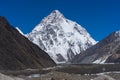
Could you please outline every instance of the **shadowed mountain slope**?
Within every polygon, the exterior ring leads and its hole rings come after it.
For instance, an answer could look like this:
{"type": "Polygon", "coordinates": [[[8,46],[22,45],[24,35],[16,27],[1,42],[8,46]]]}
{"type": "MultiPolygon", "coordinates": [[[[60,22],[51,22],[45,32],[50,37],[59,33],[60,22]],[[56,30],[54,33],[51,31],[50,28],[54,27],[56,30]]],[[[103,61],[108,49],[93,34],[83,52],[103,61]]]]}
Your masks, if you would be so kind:
{"type": "Polygon", "coordinates": [[[83,52],[75,57],[72,61],[74,63],[120,63],[120,30],[112,33],[107,37],[101,41],[99,42],[95,45],[83,52]]]}
{"type": "Polygon", "coordinates": [[[16,29],[11,26],[5,18],[0,16],[0,69],[5,69],[5,70],[9,69],[14,70],[20,69],[33,68],[40,68],[54,66],[55,64],[53,60],[49,57],[47,53],[46,53],[37,46],[31,42],[25,37],[20,34],[16,29]]]}

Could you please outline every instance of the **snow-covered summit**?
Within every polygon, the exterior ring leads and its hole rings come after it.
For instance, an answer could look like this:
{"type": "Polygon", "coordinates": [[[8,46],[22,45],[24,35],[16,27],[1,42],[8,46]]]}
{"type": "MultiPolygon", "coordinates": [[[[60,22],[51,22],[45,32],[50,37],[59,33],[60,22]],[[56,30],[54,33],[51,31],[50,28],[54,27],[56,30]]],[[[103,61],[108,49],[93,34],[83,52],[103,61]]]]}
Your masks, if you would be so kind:
{"type": "Polygon", "coordinates": [[[115,32],[115,35],[116,37],[120,37],[120,30],[119,30],[115,32]]]}
{"type": "MultiPolygon", "coordinates": [[[[38,26],[43,26],[44,28],[44,25],[48,24],[53,22],[57,22],[61,20],[60,19],[64,17],[62,13],[57,10],[53,10],[55,11],[51,11],[53,12],[48,16],[41,20],[43,21],[39,22],[43,24],[39,24],[32,30],[33,32],[36,31],[34,32],[41,30],[39,29],[43,28],[38,26]],[[57,21],[55,21],[55,20],[56,20],[57,21]]],[[[54,24],[55,23],[53,23],[53,24],[54,24]]]]}
{"type": "Polygon", "coordinates": [[[96,43],[96,42],[90,35],[86,30],[85,28],[84,28],[80,25],[75,22],[65,18],[62,13],[61,14],[58,10],[54,10],[51,14],[44,18],[27,36],[29,40],[30,40],[34,43],[36,44],[50,55],[53,60],[57,63],[70,61],[75,55],[80,53],[81,51],[85,50],[96,43]]]}

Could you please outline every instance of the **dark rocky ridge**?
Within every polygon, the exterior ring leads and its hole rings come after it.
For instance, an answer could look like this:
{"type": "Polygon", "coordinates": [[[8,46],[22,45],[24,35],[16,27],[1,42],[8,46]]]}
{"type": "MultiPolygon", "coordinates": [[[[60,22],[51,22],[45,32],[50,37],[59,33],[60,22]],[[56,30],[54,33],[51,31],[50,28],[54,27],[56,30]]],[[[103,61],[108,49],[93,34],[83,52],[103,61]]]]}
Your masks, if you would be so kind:
{"type": "MultiPolygon", "coordinates": [[[[99,59],[104,59],[107,58],[105,62],[108,63],[120,63],[120,31],[116,31],[118,32],[114,32],[112,33],[107,37],[99,42],[95,45],[89,48],[85,51],[75,57],[72,61],[72,63],[91,63],[99,59]]],[[[100,60],[102,61],[104,60],[100,60]]]]}
{"type": "Polygon", "coordinates": [[[28,69],[26,68],[42,68],[46,67],[55,66],[55,64],[53,60],[49,57],[47,53],[46,53],[37,46],[31,42],[25,37],[20,34],[16,29],[11,26],[5,18],[0,16],[0,69],[9,70],[28,69]]]}

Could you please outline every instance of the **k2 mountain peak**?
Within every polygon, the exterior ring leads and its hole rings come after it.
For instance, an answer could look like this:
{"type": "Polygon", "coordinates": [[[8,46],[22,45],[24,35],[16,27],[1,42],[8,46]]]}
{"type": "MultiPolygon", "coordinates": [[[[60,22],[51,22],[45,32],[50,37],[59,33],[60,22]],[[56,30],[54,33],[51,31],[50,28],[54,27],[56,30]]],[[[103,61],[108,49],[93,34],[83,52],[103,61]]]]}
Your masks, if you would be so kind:
{"type": "Polygon", "coordinates": [[[75,22],[70,20],[66,18],[65,18],[63,14],[57,10],[53,10],[55,11],[52,11],[52,13],[43,19],[42,20],[29,34],[27,34],[28,39],[32,41],[32,42],[36,44],[50,55],[53,60],[57,63],[66,62],[70,61],[75,55],[80,53],[80,52],[85,50],[95,44],[96,42],[90,35],[86,30],[85,28],[84,28],[80,25],[75,22]]]}

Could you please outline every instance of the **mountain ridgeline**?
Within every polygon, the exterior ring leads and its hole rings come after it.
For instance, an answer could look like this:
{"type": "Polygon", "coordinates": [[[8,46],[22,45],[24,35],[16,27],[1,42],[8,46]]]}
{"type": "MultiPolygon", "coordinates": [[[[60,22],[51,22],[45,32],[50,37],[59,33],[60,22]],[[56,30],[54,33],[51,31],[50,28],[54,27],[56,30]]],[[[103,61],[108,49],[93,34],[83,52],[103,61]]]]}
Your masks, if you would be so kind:
{"type": "Polygon", "coordinates": [[[26,34],[24,34],[17,26],[16,29],[8,23],[8,22],[5,18],[0,16],[0,80],[39,80],[37,79],[46,80],[80,80],[78,79],[85,80],[100,80],[119,80],[120,78],[119,74],[120,68],[120,56],[120,30],[112,33],[108,36],[102,40],[97,43],[83,27],[75,22],[65,18],[62,13],[61,14],[58,10],[54,10],[51,14],[44,18],[30,33],[26,34]],[[105,63],[115,63],[113,64],[103,64],[105,63]],[[109,75],[113,77],[113,78],[107,76],[105,75],[109,75]],[[96,78],[93,78],[97,76],[101,76],[96,78]],[[55,66],[58,64],[60,66],[55,66]],[[98,64],[93,64],[93,63],[97,63],[98,64]],[[102,75],[100,74],[98,73],[102,73],[102,75]],[[18,77],[13,77],[16,76],[18,77]],[[16,78],[19,77],[21,78],[16,78]]]}
{"type": "Polygon", "coordinates": [[[75,22],[65,18],[62,13],[61,14],[58,10],[54,10],[52,13],[43,19],[42,20],[30,33],[26,35],[30,41],[31,41],[36,44],[43,50],[47,52],[53,60],[57,63],[63,63],[71,61],[74,57],[76,55],[90,47],[94,45],[96,42],[90,35],[86,30],[85,28],[84,28],[80,25],[75,22]]]}
{"type": "Polygon", "coordinates": [[[43,68],[57,65],[54,62],[47,53],[42,50],[36,45],[31,42],[25,37],[20,34],[16,29],[11,26],[5,18],[0,16],[0,69],[3,70],[16,70],[20,69],[35,68],[43,68]]]}
{"type": "Polygon", "coordinates": [[[89,48],[85,51],[80,54],[75,56],[75,57],[72,61],[72,63],[120,63],[120,30],[112,33],[101,41],[99,42],[95,45],[90,48],[89,48]]]}

